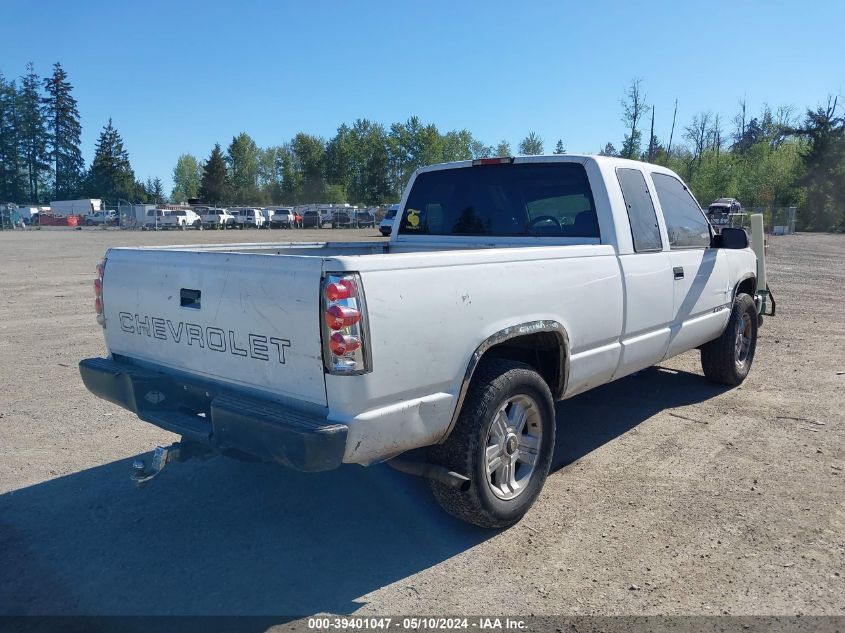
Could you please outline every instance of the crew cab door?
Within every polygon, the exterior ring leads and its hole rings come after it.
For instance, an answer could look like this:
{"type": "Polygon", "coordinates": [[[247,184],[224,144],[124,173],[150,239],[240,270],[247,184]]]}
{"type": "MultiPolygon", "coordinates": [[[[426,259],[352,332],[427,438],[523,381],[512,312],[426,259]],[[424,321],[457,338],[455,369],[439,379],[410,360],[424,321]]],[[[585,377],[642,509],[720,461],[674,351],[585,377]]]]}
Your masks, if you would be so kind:
{"type": "Polygon", "coordinates": [[[672,269],[673,291],[673,320],[669,344],[665,357],[670,357],[696,347],[715,338],[720,335],[728,318],[732,295],[732,290],[729,283],[729,269],[724,251],[710,248],[711,230],[706,217],[686,186],[674,176],[653,172],[652,179],[666,226],[670,249],[669,256],[672,269]]]}
{"type": "Polygon", "coordinates": [[[674,302],[669,253],[665,250],[655,207],[642,170],[632,168],[617,168],[616,174],[623,196],[630,226],[634,252],[630,254],[620,254],[619,259],[625,282],[625,320],[622,338],[622,354],[614,378],[620,377],[650,366],[662,360],[666,352],[669,341],[674,302]]]}

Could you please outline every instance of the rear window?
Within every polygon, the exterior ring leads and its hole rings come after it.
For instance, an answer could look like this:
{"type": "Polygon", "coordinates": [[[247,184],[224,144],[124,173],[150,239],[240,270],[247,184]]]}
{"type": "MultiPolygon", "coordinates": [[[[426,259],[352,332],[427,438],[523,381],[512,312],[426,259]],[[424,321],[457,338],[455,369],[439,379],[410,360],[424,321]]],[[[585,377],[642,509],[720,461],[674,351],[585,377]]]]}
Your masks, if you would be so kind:
{"type": "Polygon", "coordinates": [[[470,235],[568,237],[600,237],[599,228],[590,186],[583,166],[576,163],[525,163],[512,165],[488,165],[424,172],[417,177],[409,194],[399,229],[401,235],[470,235]]]}
{"type": "Polygon", "coordinates": [[[662,243],[655,209],[642,172],[637,169],[621,168],[616,171],[626,206],[635,250],[637,252],[658,251],[662,249],[662,243]]]}

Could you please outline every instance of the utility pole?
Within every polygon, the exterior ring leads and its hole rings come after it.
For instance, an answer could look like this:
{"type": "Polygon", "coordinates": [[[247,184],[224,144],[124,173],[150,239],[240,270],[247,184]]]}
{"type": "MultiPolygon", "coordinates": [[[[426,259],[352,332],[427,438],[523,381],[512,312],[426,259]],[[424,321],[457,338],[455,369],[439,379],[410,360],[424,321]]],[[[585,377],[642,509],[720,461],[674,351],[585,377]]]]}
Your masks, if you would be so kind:
{"type": "Polygon", "coordinates": [[[652,109],[651,123],[650,130],[650,135],[648,149],[648,161],[649,163],[653,162],[654,156],[654,123],[655,111],[655,107],[653,104],[652,109]]]}
{"type": "Polygon", "coordinates": [[[675,104],[670,137],[667,149],[667,159],[671,154],[671,149],[676,118],[677,112],[678,101],[676,98],[675,104]]]}

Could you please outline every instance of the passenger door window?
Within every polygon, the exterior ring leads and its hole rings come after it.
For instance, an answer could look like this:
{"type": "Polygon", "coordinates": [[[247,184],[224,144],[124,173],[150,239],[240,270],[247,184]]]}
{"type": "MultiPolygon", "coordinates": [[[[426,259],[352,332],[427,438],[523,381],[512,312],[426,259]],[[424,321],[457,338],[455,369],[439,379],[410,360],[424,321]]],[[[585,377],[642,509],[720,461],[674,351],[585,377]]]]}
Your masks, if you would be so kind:
{"type": "Polygon", "coordinates": [[[662,251],[662,242],[656,212],[644,177],[641,171],[636,169],[620,168],[616,172],[626,206],[635,250],[637,252],[662,251]]]}
{"type": "Polygon", "coordinates": [[[662,209],[669,239],[670,248],[703,248],[710,246],[710,226],[700,208],[685,186],[676,178],[665,174],[653,173],[652,175],[659,202],[662,209]]]}

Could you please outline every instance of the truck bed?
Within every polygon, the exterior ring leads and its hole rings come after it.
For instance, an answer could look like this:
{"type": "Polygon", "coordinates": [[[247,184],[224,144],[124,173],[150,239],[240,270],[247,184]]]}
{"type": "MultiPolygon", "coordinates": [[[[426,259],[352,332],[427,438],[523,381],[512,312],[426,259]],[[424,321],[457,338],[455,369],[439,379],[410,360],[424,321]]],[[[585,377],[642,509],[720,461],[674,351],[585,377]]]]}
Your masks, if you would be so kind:
{"type": "Polygon", "coordinates": [[[557,240],[523,238],[511,240],[499,237],[488,240],[481,238],[450,240],[441,239],[389,242],[384,240],[352,242],[309,242],[249,243],[139,247],[129,249],[142,251],[155,250],[170,251],[243,253],[269,255],[298,255],[310,257],[321,257],[373,255],[459,250],[483,250],[497,248],[530,248],[568,245],[588,245],[597,244],[598,240],[591,238],[561,238],[557,240]]]}

